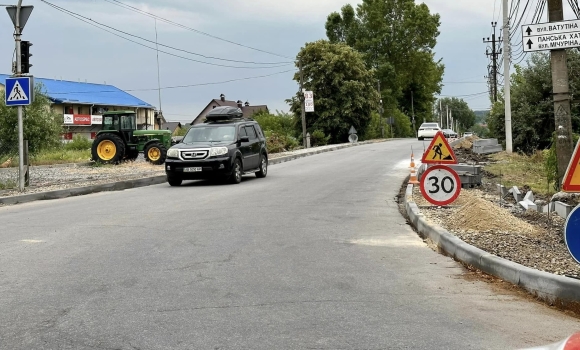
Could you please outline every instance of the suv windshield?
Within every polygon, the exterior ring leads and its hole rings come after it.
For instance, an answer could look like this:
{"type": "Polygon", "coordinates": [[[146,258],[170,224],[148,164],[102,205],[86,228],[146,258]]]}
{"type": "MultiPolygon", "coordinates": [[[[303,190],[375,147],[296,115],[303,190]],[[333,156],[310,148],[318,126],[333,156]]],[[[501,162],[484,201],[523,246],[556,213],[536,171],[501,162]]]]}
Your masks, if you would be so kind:
{"type": "Polygon", "coordinates": [[[226,126],[211,126],[195,127],[191,128],[182,141],[183,143],[206,142],[215,142],[230,141],[234,141],[235,131],[235,126],[230,125],[226,126]]]}

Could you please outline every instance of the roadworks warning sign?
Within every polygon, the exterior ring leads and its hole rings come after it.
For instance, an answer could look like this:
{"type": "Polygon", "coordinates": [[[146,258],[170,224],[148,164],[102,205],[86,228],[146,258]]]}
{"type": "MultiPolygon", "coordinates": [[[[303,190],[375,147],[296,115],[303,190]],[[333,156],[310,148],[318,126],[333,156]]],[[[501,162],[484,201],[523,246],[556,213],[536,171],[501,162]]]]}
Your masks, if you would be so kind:
{"type": "Polygon", "coordinates": [[[422,163],[433,164],[457,164],[458,162],[454,152],[452,148],[447,141],[442,131],[439,131],[435,136],[432,141],[425,153],[423,154],[422,163]]]}

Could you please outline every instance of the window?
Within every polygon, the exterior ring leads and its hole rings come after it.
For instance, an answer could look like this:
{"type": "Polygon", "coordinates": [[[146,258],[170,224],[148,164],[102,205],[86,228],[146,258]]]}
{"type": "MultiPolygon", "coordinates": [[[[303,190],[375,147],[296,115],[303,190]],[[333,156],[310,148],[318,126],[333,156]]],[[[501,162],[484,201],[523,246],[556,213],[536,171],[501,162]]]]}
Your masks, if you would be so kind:
{"type": "Polygon", "coordinates": [[[77,108],[78,114],[82,114],[82,107],[79,107],[77,108]]]}
{"type": "Polygon", "coordinates": [[[246,136],[247,136],[247,134],[244,126],[241,126],[239,130],[239,135],[238,135],[239,137],[246,136]]]}
{"type": "Polygon", "coordinates": [[[231,141],[234,139],[235,127],[233,126],[206,126],[202,127],[192,127],[188,132],[184,138],[182,142],[184,143],[201,142],[212,142],[231,141]]]}
{"type": "Polygon", "coordinates": [[[121,119],[121,129],[124,130],[134,130],[136,129],[136,125],[135,118],[133,115],[124,115],[120,117],[121,119]]]}
{"type": "Polygon", "coordinates": [[[247,134],[251,140],[257,139],[257,135],[255,130],[253,126],[250,125],[245,127],[247,134]]]}

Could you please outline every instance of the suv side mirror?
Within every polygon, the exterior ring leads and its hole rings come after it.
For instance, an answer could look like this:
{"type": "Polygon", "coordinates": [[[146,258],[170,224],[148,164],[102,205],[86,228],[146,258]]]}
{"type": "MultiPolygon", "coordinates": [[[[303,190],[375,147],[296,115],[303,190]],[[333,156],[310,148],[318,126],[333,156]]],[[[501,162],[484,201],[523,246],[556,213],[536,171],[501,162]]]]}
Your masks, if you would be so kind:
{"type": "Polygon", "coordinates": [[[241,136],[239,139],[240,142],[249,142],[250,140],[248,136],[241,136]]]}

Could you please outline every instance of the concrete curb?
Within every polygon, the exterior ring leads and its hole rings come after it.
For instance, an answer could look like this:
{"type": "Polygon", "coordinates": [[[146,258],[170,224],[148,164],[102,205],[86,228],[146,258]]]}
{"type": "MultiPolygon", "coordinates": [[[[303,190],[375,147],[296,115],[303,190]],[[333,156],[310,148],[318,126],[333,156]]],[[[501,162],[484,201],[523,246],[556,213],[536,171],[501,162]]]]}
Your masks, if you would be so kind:
{"type": "Polygon", "coordinates": [[[448,255],[455,259],[489,274],[519,286],[536,296],[551,303],[559,303],[564,304],[580,302],[580,280],[573,279],[533,269],[496,256],[468,244],[439,226],[428,223],[416,204],[412,199],[413,185],[408,185],[404,200],[406,212],[411,222],[422,237],[431,239],[434,243],[448,255]]]}
{"type": "MultiPolygon", "coordinates": [[[[46,192],[42,192],[6,197],[0,197],[0,204],[11,205],[31,202],[41,200],[45,200],[58,199],[101,192],[112,191],[119,191],[134,188],[160,184],[166,182],[166,175],[161,175],[152,177],[101,184],[46,192]]],[[[386,139],[388,140],[368,141],[352,144],[344,144],[324,149],[320,149],[302,153],[303,154],[290,155],[272,159],[268,163],[273,165],[305,157],[313,155],[342,149],[362,145],[385,142],[394,139],[386,139]]]]}

